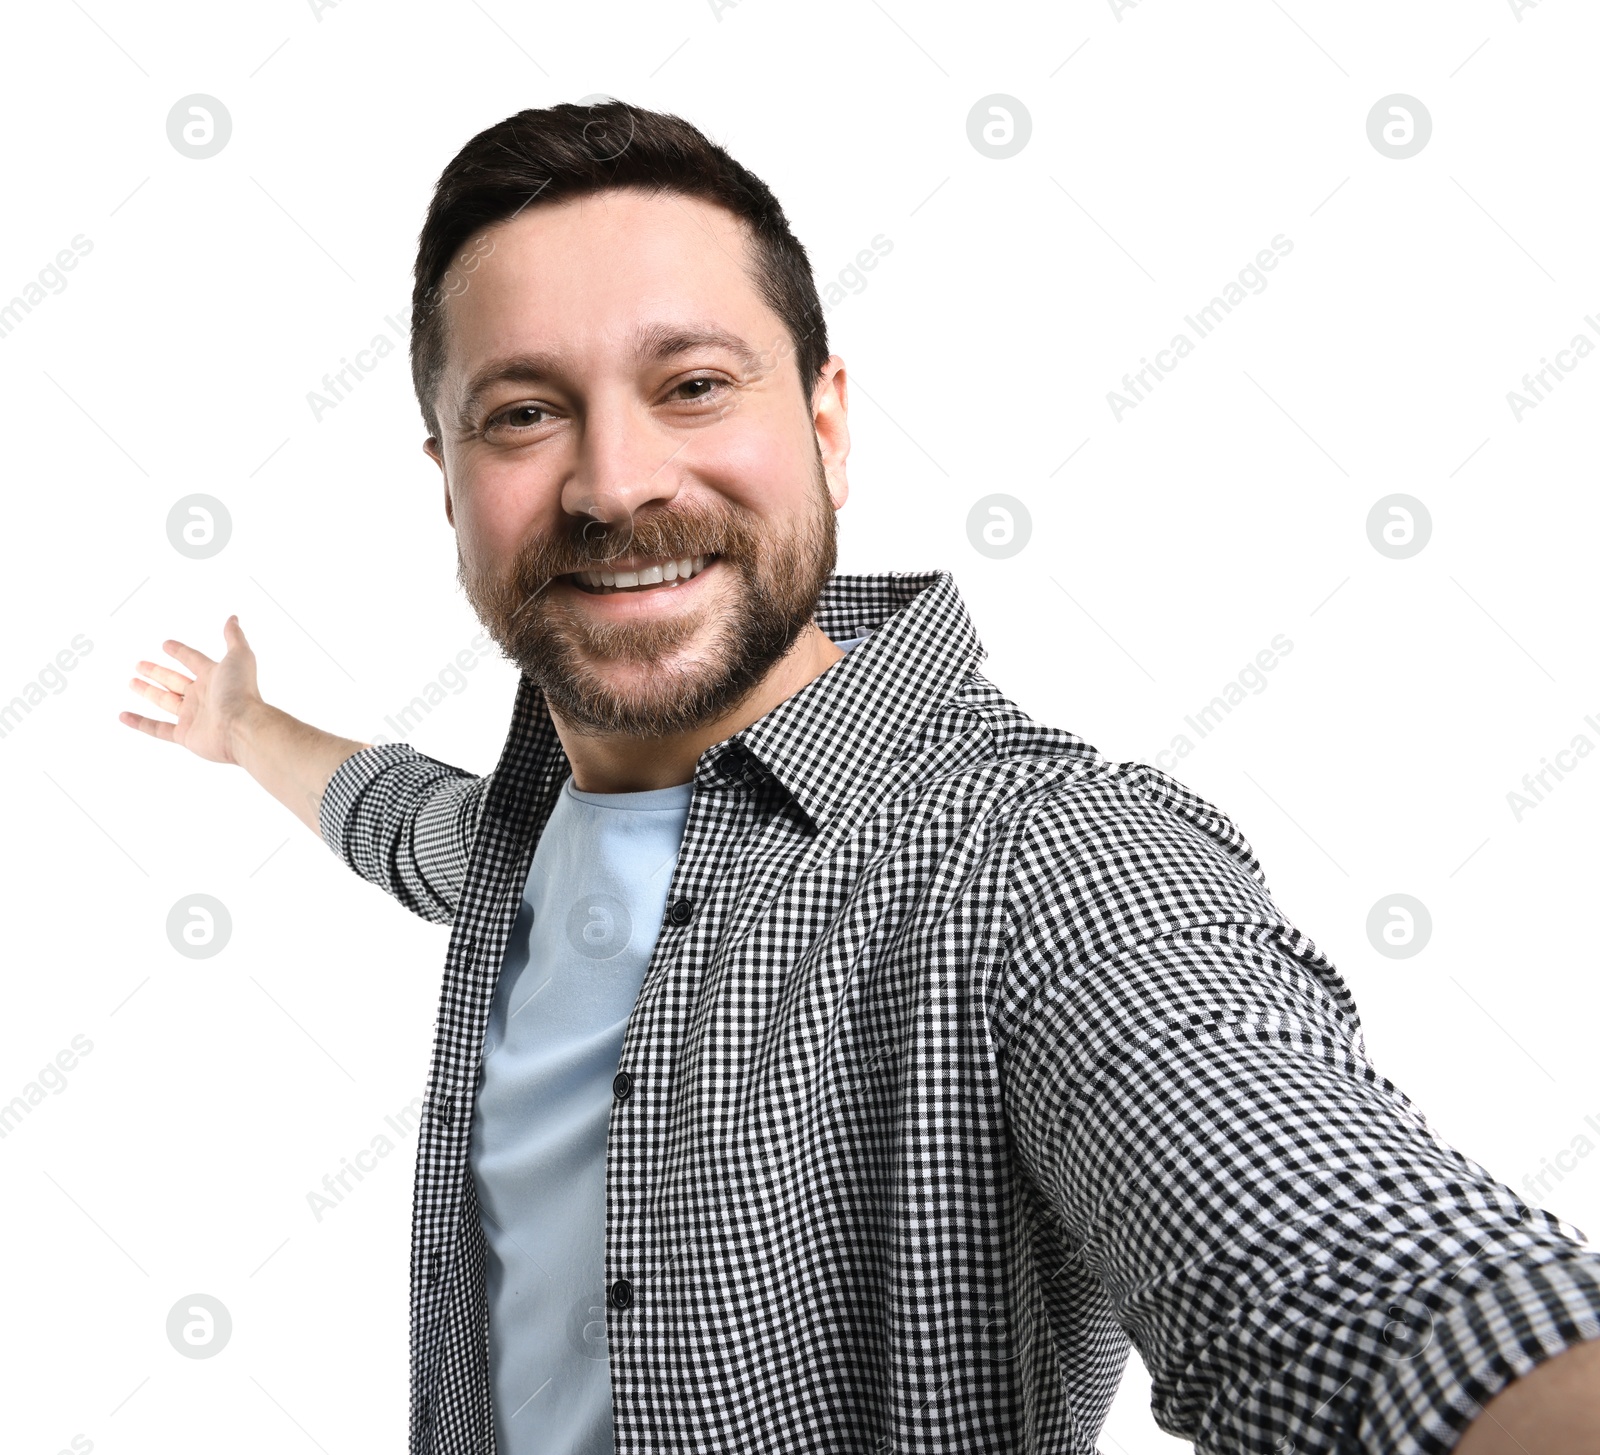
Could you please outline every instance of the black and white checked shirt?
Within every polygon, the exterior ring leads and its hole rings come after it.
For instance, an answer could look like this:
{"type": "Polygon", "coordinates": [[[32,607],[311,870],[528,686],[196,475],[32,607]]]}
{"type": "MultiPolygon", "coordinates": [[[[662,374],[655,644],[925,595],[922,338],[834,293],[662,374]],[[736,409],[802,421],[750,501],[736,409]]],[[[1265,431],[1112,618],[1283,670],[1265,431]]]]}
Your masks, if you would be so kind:
{"type": "MultiPolygon", "coordinates": [[[[1600,1336],[1600,1259],[1573,1230],[1440,1141],[1408,1098],[1368,1063],[1355,1004],[1331,961],[1276,908],[1250,844],[1218,809],[1160,770],[1105,758],[1073,733],[1035,723],[976,670],[985,655],[949,572],[833,576],[816,616],[825,634],[871,638],[756,722],[704,752],[663,922],[623,1044],[606,1144],[606,1330],[617,1452],[1091,1453],[1132,1343],[1151,1372],[1155,1419],[1205,1452],[1444,1452],[1501,1386],[1567,1345],[1600,1336]]],[[[321,803],[322,835],[351,868],[426,920],[452,925],[417,1163],[411,1268],[412,1455],[492,1453],[484,1240],[467,1156],[472,1109],[490,1001],[537,839],[569,767],[539,692],[523,678],[500,763],[484,778],[397,744],[364,748],[338,767],[321,803]]]]}

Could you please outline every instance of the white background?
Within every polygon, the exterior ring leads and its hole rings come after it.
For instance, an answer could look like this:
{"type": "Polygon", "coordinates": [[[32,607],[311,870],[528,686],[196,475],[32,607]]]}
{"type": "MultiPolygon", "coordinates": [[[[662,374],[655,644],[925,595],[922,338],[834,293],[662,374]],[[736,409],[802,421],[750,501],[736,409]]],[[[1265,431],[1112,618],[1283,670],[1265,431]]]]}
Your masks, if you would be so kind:
{"type": "MultiPolygon", "coordinates": [[[[80,1434],[100,1452],[392,1451],[404,1448],[411,1136],[319,1223],[305,1196],[422,1092],[446,936],[361,881],[248,777],[122,727],[134,666],[172,636],[220,656],[223,618],[238,611],[270,701],[327,729],[368,741],[476,636],[401,348],[318,421],[305,396],[408,306],[415,239],[437,174],[468,137],[515,111],[602,92],[689,118],[774,187],[823,284],[882,233],[893,250],[827,317],[852,382],[852,495],[841,516],[841,570],[952,568],[988,650],[987,675],[1031,712],[1118,757],[1165,765],[1243,827],[1284,910],[1333,957],[1357,997],[1373,1057],[1459,1149],[1581,1230],[1600,1230],[1600,1156],[1570,1153],[1600,1103],[1591,1055],[1599,1003],[1592,940],[1600,755],[1586,757],[1518,820],[1506,795],[1600,716],[1593,645],[1597,356],[1518,420],[1505,397],[1600,311],[1594,242],[1596,14],[1573,0],[1486,0],[1006,5],[673,0],[568,8],[525,3],[162,5],[86,1],[13,10],[6,25],[7,226],[0,230],[0,300],[19,292],[81,233],[93,250],[0,344],[8,444],[1,703],[22,692],[80,632],[92,649],[1,741],[11,987],[0,1029],[0,1102],[82,1034],[94,1047],[0,1144],[8,1273],[6,1448],[49,1455],[80,1434]],[[1294,250],[1141,404],[1116,420],[1106,396],[1279,233],[1294,250]],[[183,1360],[165,1338],[168,1309],[195,1291],[221,1299],[234,1321],[221,1357],[183,1360]],[[172,104],[194,91],[220,98],[234,120],[230,143],[207,161],[179,155],[165,134],[172,104]],[[1189,755],[1157,757],[1279,632],[1293,649],[1189,755]],[[168,910],[197,891],[228,906],[233,938],[216,959],[186,960],[167,941],[168,910]],[[968,544],[968,510],[995,491],[1026,503],[1034,535],[1013,559],[989,560],[968,544]],[[224,501],[234,529],[225,551],[193,561],[167,543],[168,510],[196,491],[224,501]],[[1426,104],[1433,138],[1407,161],[1380,155],[1365,129],[1374,102],[1399,91],[1426,104]],[[991,92],[1021,100],[1034,130],[1019,155],[994,161],[968,143],[967,113],[991,92]],[[1433,938],[1414,958],[1388,959],[1367,938],[1368,911],[1398,891],[1428,906],[1433,938]],[[1433,520],[1426,549],[1394,561],[1368,543],[1368,511],[1394,492],[1421,499],[1433,520]],[[1565,1150],[1568,1170],[1533,1191],[1524,1180],[1565,1150]]],[[[503,745],[516,673],[493,652],[409,738],[431,756],[487,773],[503,745]]],[[[1101,1447],[1133,1455],[1182,1447],[1149,1418],[1147,1377],[1134,1356],[1101,1447]]]]}

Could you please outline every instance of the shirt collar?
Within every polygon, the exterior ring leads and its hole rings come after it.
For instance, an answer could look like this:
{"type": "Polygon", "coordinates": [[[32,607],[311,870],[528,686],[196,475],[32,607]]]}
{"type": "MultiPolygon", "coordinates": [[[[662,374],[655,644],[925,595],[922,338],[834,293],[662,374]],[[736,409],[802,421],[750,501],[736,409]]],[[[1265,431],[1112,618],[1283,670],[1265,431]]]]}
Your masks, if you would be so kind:
{"type": "Polygon", "coordinates": [[[853,797],[860,782],[878,777],[882,766],[986,656],[949,571],[832,576],[815,612],[818,627],[836,641],[871,633],[844,658],[732,738],[790,794],[820,830],[853,797]]]}
{"type": "MultiPolygon", "coordinates": [[[[819,629],[835,641],[865,635],[869,638],[759,719],[703,753],[695,770],[695,784],[710,787],[725,777],[768,777],[787,793],[820,831],[853,796],[860,781],[873,779],[896,750],[986,657],[950,571],[833,574],[825,585],[814,616],[819,629]]],[[[518,687],[510,736],[486,808],[497,817],[505,817],[516,784],[539,783],[547,792],[559,769],[561,779],[570,769],[539,690],[525,674],[518,687]]]]}

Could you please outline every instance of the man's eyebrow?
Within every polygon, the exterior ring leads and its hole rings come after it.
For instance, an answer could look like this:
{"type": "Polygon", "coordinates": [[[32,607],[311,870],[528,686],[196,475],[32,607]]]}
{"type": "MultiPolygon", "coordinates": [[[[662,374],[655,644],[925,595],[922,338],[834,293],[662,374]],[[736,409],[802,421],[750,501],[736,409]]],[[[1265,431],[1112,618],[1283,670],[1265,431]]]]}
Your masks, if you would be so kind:
{"type": "Polygon", "coordinates": [[[643,325],[635,332],[635,353],[641,361],[661,362],[704,347],[721,348],[733,354],[747,368],[758,368],[763,356],[741,337],[715,324],[681,326],[665,324],[643,325]]]}
{"type": "MultiPolygon", "coordinates": [[[[701,348],[720,348],[732,354],[746,370],[759,370],[765,357],[741,337],[717,325],[642,324],[634,334],[634,356],[640,362],[664,362],[701,348]]],[[[499,383],[542,384],[558,379],[563,371],[558,356],[547,352],[527,351],[492,358],[469,378],[460,411],[463,420],[472,417],[487,390],[499,383]]]]}
{"type": "Polygon", "coordinates": [[[485,363],[469,380],[459,405],[458,416],[464,428],[468,427],[484,396],[494,386],[501,383],[517,383],[535,385],[549,382],[559,377],[560,367],[554,356],[535,352],[520,352],[494,358],[485,363]]]}

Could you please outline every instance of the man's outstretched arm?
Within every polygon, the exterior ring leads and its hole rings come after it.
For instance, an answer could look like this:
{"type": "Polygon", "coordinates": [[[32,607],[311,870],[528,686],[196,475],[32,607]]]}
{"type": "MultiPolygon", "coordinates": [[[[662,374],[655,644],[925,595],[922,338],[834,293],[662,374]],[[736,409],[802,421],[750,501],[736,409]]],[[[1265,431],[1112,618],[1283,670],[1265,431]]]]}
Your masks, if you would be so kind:
{"type": "Polygon", "coordinates": [[[318,729],[263,701],[245,714],[234,725],[233,742],[234,761],[321,838],[320,814],[324,791],[337,769],[353,754],[373,745],[344,738],[318,729]]]}
{"type": "Polygon", "coordinates": [[[209,761],[241,766],[343,859],[352,870],[431,923],[451,923],[490,780],[430,758],[403,743],[377,746],[324,732],[265,702],[257,687],[255,657],[234,616],[223,625],[228,650],[220,661],[172,638],[162,648],[194,676],[145,660],[136,665],[149,681],[133,678],[130,684],[160,710],[178,718],[176,724],[124,711],[119,719],[129,727],[186,748],[209,761]]]}
{"type": "Polygon", "coordinates": [[[1572,1230],[1435,1135],[1416,1106],[1368,1061],[1353,1000],[1334,966],[1274,905],[1234,827],[1203,803],[1180,821],[1170,793],[1108,771],[1038,804],[1012,857],[1006,1014],[996,1018],[1009,1120],[1024,1170],[1059,1219],[1058,1237],[1100,1282],[1114,1316],[1150,1370],[1156,1422],[1207,1452],[1253,1449],[1288,1455],[1447,1455],[1600,1455],[1594,1345],[1600,1338],[1600,1255],[1572,1230]]]}

